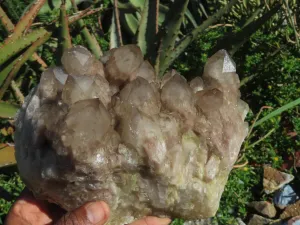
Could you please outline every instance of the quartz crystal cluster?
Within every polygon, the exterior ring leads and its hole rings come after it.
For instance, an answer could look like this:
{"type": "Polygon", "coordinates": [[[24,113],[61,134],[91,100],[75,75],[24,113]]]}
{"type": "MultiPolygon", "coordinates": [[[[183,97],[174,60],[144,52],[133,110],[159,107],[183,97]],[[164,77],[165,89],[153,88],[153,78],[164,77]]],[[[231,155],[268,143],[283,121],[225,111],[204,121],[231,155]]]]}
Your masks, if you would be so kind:
{"type": "Polygon", "coordinates": [[[59,205],[70,211],[88,201],[102,200],[108,203],[113,213],[108,224],[120,225],[146,215],[152,215],[184,218],[189,220],[211,217],[216,213],[223,190],[229,174],[236,160],[242,143],[247,133],[248,127],[244,120],[248,110],[248,105],[240,99],[239,78],[235,71],[235,65],[225,50],[220,50],[207,61],[202,78],[198,76],[189,82],[177,72],[172,70],[159,79],[150,63],[144,60],[141,50],[136,45],[128,45],[108,51],[99,61],[84,47],[77,46],[65,51],[61,60],[63,66],[50,68],[42,74],[38,87],[32,91],[17,116],[15,140],[16,148],[16,157],[21,176],[26,184],[38,198],[46,199],[59,205]]]}

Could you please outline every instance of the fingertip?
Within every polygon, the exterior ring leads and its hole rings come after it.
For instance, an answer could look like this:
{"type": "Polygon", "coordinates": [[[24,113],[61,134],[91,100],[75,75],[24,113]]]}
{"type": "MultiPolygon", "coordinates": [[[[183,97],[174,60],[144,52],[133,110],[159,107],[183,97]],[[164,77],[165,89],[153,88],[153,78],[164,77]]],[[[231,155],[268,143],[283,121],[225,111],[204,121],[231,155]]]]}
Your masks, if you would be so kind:
{"type": "Polygon", "coordinates": [[[134,222],[130,225],[167,225],[171,223],[171,219],[167,218],[160,218],[152,216],[147,216],[140,220],[134,222]]]}
{"type": "Polygon", "coordinates": [[[160,225],[166,225],[170,224],[172,220],[168,218],[161,218],[159,219],[160,221],[160,225]]]}
{"type": "Polygon", "coordinates": [[[147,225],[149,224],[150,225],[169,225],[171,223],[171,219],[167,218],[150,217],[149,217],[146,217],[147,225]]]}
{"type": "Polygon", "coordinates": [[[104,202],[102,201],[98,201],[96,202],[91,202],[86,205],[85,206],[86,211],[88,220],[93,224],[102,224],[108,220],[110,212],[108,205],[104,202]]]}
{"type": "Polygon", "coordinates": [[[110,209],[107,203],[103,201],[100,201],[101,204],[104,212],[105,212],[105,215],[107,216],[107,220],[109,218],[110,214],[110,209]]]}

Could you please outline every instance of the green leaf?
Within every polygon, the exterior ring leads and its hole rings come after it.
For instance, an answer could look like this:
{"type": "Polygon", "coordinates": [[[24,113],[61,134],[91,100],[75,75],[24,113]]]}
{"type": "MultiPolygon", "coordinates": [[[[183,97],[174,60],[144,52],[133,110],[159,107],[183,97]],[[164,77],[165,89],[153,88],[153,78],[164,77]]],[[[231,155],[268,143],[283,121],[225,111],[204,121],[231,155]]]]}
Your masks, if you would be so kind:
{"type": "Polygon", "coordinates": [[[45,0],[35,0],[31,5],[30,7],[22,17],[19,21],[15,27],[14,31],[11,36],[8,37],[5,41],[5,43],[9,43],[10,42],[15,41],[21,37],[26,30],[28,30],[36,16],[37,16],[38,12],[44,4],[47,1],[45,0]]]}
{"type": "Polygon", "coordinates": [[[243,0],[243,4],[245,8],[246,10],[248,5],[248,0],[243,0]]]}
{"type": "Polygon", "coordinates": [[[279,4],[275,5],[272,9],[265,13],[263,16],[256,20],[250,23],[246,26],[240,31],[231,35],[228,36],[220,41],[219,42],[215,48],[215,50],[218,49],[225,49],[232,55],[245,43],[250,39],[251,35],[255,33],[258,30],[270,19],[278,12],[281,7],[281,6],[280,2],[279,4]]]}
{"type": "Polygon", "coordinates": [[[119,47],[120,45],[121,47],[121,41],[120,37],[118,33],[115,15],[115,11],[114,13],[113,11],[112,22],[110,29],[110,49],[119,47]]]}
{"type": "Polygon", "coordinates": [[[206,20],[199,26],[182,38],[175,48],[170,52],[167,54],[165,54],[164,63],[160,63],[159,74],[161,76],[163,75],[166,70],[173,62],[186,48],[199,34],[203,32],[211,25],[218,21],[225,13],[229,12],[232,7],[239,1],[237,0],[231,0],[226,6],[219,10],[213,15],[211,16],[206,20]]]}
{"type": "Polygon", "coordinates": [[[0,47],[0,53],[1,51],[0,58],[0,65],[1,65],[13,56],[17,54],[21,51],[23,50],[34,42],[48,33],[44,28],[41,28],[34,30],[26,35],[16,40],[4,45],[0,47]]]}
{"type": "Polygon", "coordinates": [[[4,27],[7,31],[8,33],[12,33],[13,32],[15,27],[13,23],[11,21],[7,15],[1,7],[0,5],[0,18],[2,23],[4,27]]]}
{"type": "MultiPolygon", "coordinates": [[[[44,44],[50,37],[52,33],[48,32],[44,35],[44,36],[40,38],[31,45],[17,60],[16,59],[12,69],[6,76],[5,80],[0,89],[0,98],[1,100],[3,96],[8,87],[9,87],[10,83],[13,79],[24,63],[33,55],[40,45],[44,44]]],[[[9,68],[12,65],[8,65],[9,68]]],[[[7,71],[6,69],[3,70],[7,71]]]]}
{"type": "Polygon", "coordinates": [[[19,57],[16,59],[7,66],[2,70],[0,72],[0,88],[2,85],[9,73],[13,68],[17,61],[18,61],[19,57]]]}
{"type": "MultiPolygon", "coordinates": [[[[78,22],[79,28],[83,37],[87,43],[88,47],[95,56],[99,59],[103,54],[100,46],[95,36],[89,32],[88,28],[87,28],[85,23],[83,19],[79,19],[78,22]]],[[[78,9],[75,0],[71,0],[73,7],[75,12],[78,13],[78,9]]]]}
{"type": "Polygon", "coordinates": [[[122,26],[123,27],[128,31],[131,36],[134,36],[136,33],[138,29],[139,23],[139,22],[135,16],[131,13],[123,13],[122,16],[124,16],[124,19],[121,20],[122,26]]]}
{"type": "Polygon", "coordinates": [[[255,127],[274,117],[279,115],[283,112],[292,108],[300,104],[300,98],[297,99],[283,106],[272,112],[266,116],[257,121],[254,125],[254,127],[255,127]]]}
{"type": "Polygon", "coordinates": [[[247,26],[252,22],[253,22],[258,15],[264,10],[264,8],[262,5],[258,7],[255,11],[246,21],[243,25],[242,28],[243,28],[247,26]]]}
{"type": "Polygon", "coordinates": [[[20,108],[16,105],[11,104],[4,102],[0,102],[0,118],[13,118],[18,110],[20,108]]]}
{"type": "MultiPolygon", "coordinates": [[[[59,9],[61,5],[61,0],[48,0],[43,6],[40,10],[38,14],[38,15],[42,15],[50,12],[55,9],[59,9]]],[[[67,0],[65,6],[66,6],[66,10],[67,10],[71,9],[72,6],[71,1],[69,1],[67,0]]],[[[76,5],[77,5],[87,0],[75,0],[76,5]]]]}
{"type": "Polygon", "coordinates": [[[189,9],[187,9],[185,14],[190,21],[196,29],[197,25],[198,26],[196,21],[189,9]]]}
{"type": "Polygon", "coordinates": [[[154,45],[155,43],[155,39],[158,27],[158,11],[159,1],[157,0],[145,0],[144,8],[143,9],[139,27],[138,32],[137,40],[138,44],[142,51],[144,55],[148,55],[149,56],[151,50],[155,49],[154,45]]]}
{"type": "Polygon", "coordinates": [[[118,7],[118,0],[112,0],[114,6],[113,9],[112,22],[111,27],[110,38],[110,48],[115,48],[123,45],[122,34],[120,24],[120,19],[119,17],[120,15],[118,7]]]}
{"type": "Polygon", "coordinates": [[[162,25],[163,27],[162,33],[161,32],[160,36],[162,35],[162,39],[161,43],[160,50],[159,62],[161,66],[164,66],[166,57],[174,50],[176,39],[178,36],[187,7],[189,0],[175,0],[167,14],[164,24],[162,25]]]}
{"type": "Polygon", "coordinates": [[[63,0],[60,9],[60,41],[61,49],[64,50],[72,47],[71,39],[69,29],[68,16],[67,16],[65,3],[63,0]]]}
{"type": "MultiPolygon", "coordinates": [[[[134,7],[142,9],[143,8],[145,4],[145,0],[129,0],[129,1],[134,7]]],[[[152,0],[154,1],[156,0],[152,0]]]]}

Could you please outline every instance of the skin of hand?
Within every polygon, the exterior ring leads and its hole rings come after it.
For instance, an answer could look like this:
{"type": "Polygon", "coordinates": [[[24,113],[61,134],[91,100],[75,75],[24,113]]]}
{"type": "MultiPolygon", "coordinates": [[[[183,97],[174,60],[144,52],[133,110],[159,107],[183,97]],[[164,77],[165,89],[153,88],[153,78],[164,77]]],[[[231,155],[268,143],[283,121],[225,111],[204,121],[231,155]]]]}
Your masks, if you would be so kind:
{"type": "MultiPolygon", "coordinates": [[[[110,215],[110,210],[108,206],[105,202],[100,201],[87,203],[71,212],[67,212],[62,209],[56,205],[48,203],[44,201],[38,200],[33,196],[31,192],[25,189],[17,200],[11,208],[6,218],[5,225],[104,225],[107,221],[110,215]]],[[[148,216],[140,220],[134,222],[129,225],[166,225],[170,224],[171,220],[167,218],[160,218],[148,216]]]]}

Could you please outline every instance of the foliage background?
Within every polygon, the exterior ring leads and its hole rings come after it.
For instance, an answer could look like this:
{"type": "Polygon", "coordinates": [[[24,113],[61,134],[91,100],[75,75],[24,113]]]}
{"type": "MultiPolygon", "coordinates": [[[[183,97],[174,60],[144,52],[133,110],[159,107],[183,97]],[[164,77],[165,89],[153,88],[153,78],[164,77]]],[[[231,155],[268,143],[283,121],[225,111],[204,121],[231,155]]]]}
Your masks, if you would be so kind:
{"type": "MultiPolygon", "coordinates": [[[[299,28],[297,24],[300,7],[296,1],[286,1],[291,7],[292,16],[289,18],[284,7],[269,20],[265,22],[251,34],[242,32],[246,23],[250,22],[249,18],[253,20],[266,14],[267,8],[278,1],[252,1],[239,1],[229,14],[221,18],[217,25],[211,26],[198,36],[194,42],[175,60],[173,67],[189,79],[202,73],[204,64],[209,56],[219,48],[232,49],[230,43],[236,44],[245,39],[244,45],[235,48],[233,58],[237,65],[237,71],[242,81],[242,97],[249,105],[251,110],[247,117],[247,121],[251,124],[262,106],[270,106],[274,109],[266,109],[262,111],[261,117],[268,115],[272,110],[283,106],[300,97],[300,55],[297,40],[299,36],[299,28]],[[288,20],[292,18],[297,23],[293,26],[288,20]]],[[[238,163],[249,162],[242,167],[234,169],[231,174],[221,201],[220,208],[214,220],[222,224],[237,224],[237,216],[246,220],[250,213],[247,205],[250,201],[262,199],[272,201],[272,196],[263,194],[262,185],[263,165],[269,164],[276,168],[284,170],[294,174],[296,178],[292,184],[299,193],[299,175],[294,167],[282,167],[291,160],[295,160],[296,152],[300,150],[300,118],[299,106],[296,106],[256,127],[244,144],[241,154],[242,160],[238,163]],[[265,135],[271,132],[267,137],[265,135]]],[[[0,169],[0,224],[2,224],[9,208],[24,186],[15,167],[0,169]]],[[[27,62],[17,74],[16,81],[20,85],[20,89],[24,95],[38,83],[41,72],[38,65],[34,62],[27,62]]],[[[23,12],[33,0],[3,0],[0,4],[14,23],[18,21],[23,12]]],[[[104,51],[109,49],[109,35],[103,23],[103,29],[99,27],[98,16],[93,15],[85,19],[88,29],[94,32],[99,43],[104,51]]],[[[191,1],[190,4],[199,2],[203,5],[196,20],[200,23],[208,15],[212,15],[215,11],[225,5],[227,1],[206,0],[208,1],[191,1]]],[[[38,50],[39,55],[43,58],[48,65],[60,64],[54,52],[58,42],[52,38],[38,50]]],[[[8,120],[0,119],[0,143],[13,142],[13,137],[10,131],[14,128],[8,120]]],[[[57,9],[36,18],[41,22],[49,22],[60,13],[57,9]]],[[[72,43],[86,45],[85,41],[75,29],[71,29],[72,43]]],[[[4,96],[4,100],[10,102],[16,102],[16,96],[9,90],[4,96]]],[[[0,23],[0,42],[4,40],[8,34],[0,23]]],[[[103,18],[103,22],[110,23],[109,12],[105,12],[103,18]]],[[[110,1],[100,1],[106,8],[111,8],[110,1]]],[[[188,23],[181,31],[187,32],[191,29],[188,23]]],[[[131,42],[130,36],[124,31],[127,42],[131,42]]],[[[86,0],[78,6],[85,9],[86,0]]],[[[174,220],[174,224],[181,224],[182,220],[174,220]]],[[[166,0],[161,2],[167,5],[171,2],[166,0]]]]}

